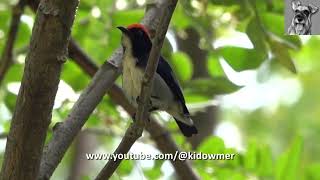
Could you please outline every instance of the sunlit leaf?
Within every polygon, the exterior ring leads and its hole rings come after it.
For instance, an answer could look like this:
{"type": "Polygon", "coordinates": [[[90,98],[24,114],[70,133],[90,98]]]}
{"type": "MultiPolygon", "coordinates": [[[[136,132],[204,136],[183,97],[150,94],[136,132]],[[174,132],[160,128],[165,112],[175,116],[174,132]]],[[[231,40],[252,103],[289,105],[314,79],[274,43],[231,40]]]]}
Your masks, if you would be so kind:
{"type": "Polygon", "coordinates": [[[237,0],[210,0],[210,4],[211,3],[219,5],[234,5],[239,3],[239,1],[237,0]]]}
{"type": "Polygon", "coordinates": [[[16,100],[17,96],[11,93],[7,93],[4,100],[5,104],[10,111],[13,112],[14,112],[14,109],[16,104],[16,100]]]}
{"type": "Polygon", "coordinates": [[[192,64],[190,59],[188,55],[182,52],[177,52],[172,54],[171,61],[174,68],[175,73],[178,77],[180,80],[185,81],[189,80],[191,78],[192,74],[192,64]]]}
{"type": "Polygon", "coordinates": [[[208,58],[208,70],[209,74],[213,77],[219,76],[223,76],[224,74],[224,72],[222,68],[220,63],[219,62],[218,56],[214,54],[210,54],[208,58]]]}
{"type": "Polygon", "coordinates": [[[4,82],[7,83],[17,81],[17,82],[21,81],[22,77],[23,71],[24,66],[21,64],[13,64],[9,69],[5,77],[4,82]]]}
{"type": "Polygon", "coordinates": [[[31,36],[31,30],[28,26],[28,25],[24,23],[20,23],[18,32],[15,46],[19,48],[26,47],[29,45],[29,41],[31,36]]]}
{"type": "Polygon", "coordinates": [[[154,160],[155,164],[154,167],[150,169],[144,170],[143,171],[145,176],[149,179],[159,179],[162,175],[162,171],[160,169],[163,164],[164,161],[160,160],[156,160],[155,162],[154,160]]]}
{"type": "Polygon", "coordinates": [[[261,177],[262,176],[272,176],[273,170],[273,161],[272,154],[269,146],[261,146],[263,147],[259,148],[258,155],[258,171],[261,177]]]}
{"type": "Polygon", "coordinates": [[[121,164],[120,165],[117,169],[116,171],[118,175],[123,176],[129,175],[132,170],[134,165],[134,161],[130,160],[122,160],[121,164]]]}
{"type": "Polygon", "coordinates": [[[277,162],[276,169],[276,179],[279,180],[286,180],[295,179],[298,177],[300,168],[299,166],[301,155],[302,147],[303,145],[302,138],[298,136],[294,139],[293,143],[288,150],[288,151],[281,155],[277,162]]]}
{"type": "Polygon", "coordinates": [[[252,18],[247,27],[246,32],[248,36],[253,44],[255,49],[259,51],[266,52],[267,50],[266,42],[265,37],[266,36],[264,32],[263,33],[263,28],[262,26],[257,19],[258,18],[252,18]]]}
{"type": "Polygon", "coordinates": [[[218,49],[220,53],[224,58],[236,71],[240,71],[250,69],[254,69],[260,66],[263,61],[267,58],[267,56],[266,52],[260,51],[258,51],[254,49],[247,49],[236,47],[223,47],[218,49]]]}
{"type": "Polygon", "coordinates": [[[289,53],[287,48],[282,44],[276,41],[270,41],[270,43],[271,49],[275,59],[276,60],[292,72],[295,73],[297,73],[297,71],[293,61],[289,53]]]}
{"type": "Polygon", "coordinates": [[[186,86],[186,90],[187,92],[191,92],[195,94],[200,94],[213,97],[214,95],[231,93],[236,91],[240,89],[241,87],[234,84],[224,77],[217,77],[213,78],[201,79],[196,79],[189,82],[186,86]]]}
{"type": "Polygon", "coordinates": [[[222,139],[218,137],[210,137],[201,143],[201,144],[197,149],[198,152],[207,153],[213,153],[211,154],[218,153],[223,153],[225,149],[225,147],[224,143],[222,139]]]}
{"type": "Polygon", "coordinates": [[[144,10],[142,9],[136,9],[136,10],[118,11],[112,14],[113,24],[114,27],[121,26],[126,26],[131,24],[140,22],[141,21],[144,14],[144,10]]]}
{"type": "Polygon", "coordinates": [[[257,154],[258,152],[257,145],[256,141],[251,141],[248,146],[247,149],[247,151],[245,155],[244,163],[245,167],[249,170],[255,170],[257,167],[257,154]]]}
{"type": "Polygon", "coordinates": [[[185,98],[187,103],[197,103],[206,102],[212,99],[212,97],[210,96],[205,95],[201,94],[195,94],[195,93],[191,91],[185,90],[184,93],[185,98]]]}
{"type": "Polygon", "coordinates": [[[61,75],[61,79],[65,81],[68,84],[76,91],[82,90],[83,89],[87,86],[89,81],[89,77],[82,71],[81,70],[72,60],[68,60],[64,65],[63,70],[61,75]]]}
{"type": "Polygon", "coordinates": [[[185,14],[183,10],[183,8],[178,2],[178,4],[176,8],[175,13],[174,13],[171,21],[173,22],[173,26],[179,29],[187,28],[191,23],[189,19],[185,14]]]}
{"type": "Polygon", "coordinates": [[[309,165],[309,167],[307,169],[307,179],[320,179],[320,163],[316,163],[309,165]]]}
{"type": "Polygon", "coordinates": [[[283,15],[272,13],[261,13],[260,15],[262,23],[265,28],[265,31],[269,31],[275,35],[283,41],[289,46],[287,47],[296,48],[301,48],[301,44],[302,45],[299,37],[295,36],[290,36],[286,35],[285,36],[286,32],[284,25],[285,21],[284,20],[283,15]]]}

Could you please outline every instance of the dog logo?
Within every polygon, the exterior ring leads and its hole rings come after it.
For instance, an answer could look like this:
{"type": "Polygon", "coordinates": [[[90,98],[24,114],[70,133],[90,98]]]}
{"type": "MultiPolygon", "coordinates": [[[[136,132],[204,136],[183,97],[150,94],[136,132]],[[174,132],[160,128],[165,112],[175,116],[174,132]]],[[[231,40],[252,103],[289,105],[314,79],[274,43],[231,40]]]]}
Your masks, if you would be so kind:
{"type": "Polygon", "coordinates": [[[317,12],[319,8],[311,4],[307,5],[302,5],[300,1],[293,1],[292,4],[292,8],[294,12],[294,16],[291,23],[290,27],[288,29],[288,34],[291,35],[310,35],[311,33],[311,28],[312,24],[311,20],[311,16],[317,12]]]}

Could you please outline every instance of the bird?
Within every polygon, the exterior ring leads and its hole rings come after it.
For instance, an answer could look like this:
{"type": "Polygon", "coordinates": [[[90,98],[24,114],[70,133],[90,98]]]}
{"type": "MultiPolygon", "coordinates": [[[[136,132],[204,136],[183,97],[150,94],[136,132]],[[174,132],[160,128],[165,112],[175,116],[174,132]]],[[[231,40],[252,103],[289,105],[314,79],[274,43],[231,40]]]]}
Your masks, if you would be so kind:
{"type": "MultiPolygon", "coordinates": [[[[129,101],[134,107],[138,107],[139,95],[140,95],[143,78],[152,46],[149,30],[144,25],[137,23],[125,27],[121,26],[116,27],[122,32],[121,43],[123,50],[122,72],[123,72],[122,86],[125,94],[129,101]]],[[[190,117],[189,111],[185,103],[185,99],[178,81],[175,77],[172,69],[166,60],[160,55],[158,64],[154,78],[150,101],[150,106],[149,112],[158,111],[164,111],[170,114],[175,120],[179,128],[184,136],[189,137],[198,133],[193,121],[190,117]]]]}

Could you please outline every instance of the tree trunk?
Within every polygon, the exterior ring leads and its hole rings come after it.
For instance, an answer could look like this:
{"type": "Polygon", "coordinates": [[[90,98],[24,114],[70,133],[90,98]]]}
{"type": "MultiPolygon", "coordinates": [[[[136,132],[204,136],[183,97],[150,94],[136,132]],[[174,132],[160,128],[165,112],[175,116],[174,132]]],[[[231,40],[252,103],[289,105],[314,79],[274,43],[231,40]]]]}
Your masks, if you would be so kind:
{"type": "Polygon", "coordinates": [[[71,0],[66,2],[63,0],[42,0],[38,9],[31,39],[30,49],[26,58],[26,63],[23,77],[16,104],[16,108],[12,120],[7,142],[1,176],[1,179],[33,180],[36,179],[39,169],[40,162],[47,131],[51,119],[51,115],[55,97],[57,91],[62,64],[66,60],[68,41],[70,35],[71,29],[75,15],[76,8],[78,4],[78,0],[71,0]]]}

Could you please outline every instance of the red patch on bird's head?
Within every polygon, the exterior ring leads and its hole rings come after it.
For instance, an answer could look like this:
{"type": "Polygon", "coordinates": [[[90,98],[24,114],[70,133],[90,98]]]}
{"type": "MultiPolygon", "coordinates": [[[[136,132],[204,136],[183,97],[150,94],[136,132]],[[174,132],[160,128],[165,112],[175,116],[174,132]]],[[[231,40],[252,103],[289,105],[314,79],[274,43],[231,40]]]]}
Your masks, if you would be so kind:
{"type": "Polygon", "coordinates": [[[127,27],[128,30],[135,28],[136,28],[143,30],[150,38],[150,34],[149,31],[144,25],[137,23],[133,24],[132,24],[127,27]]]}

